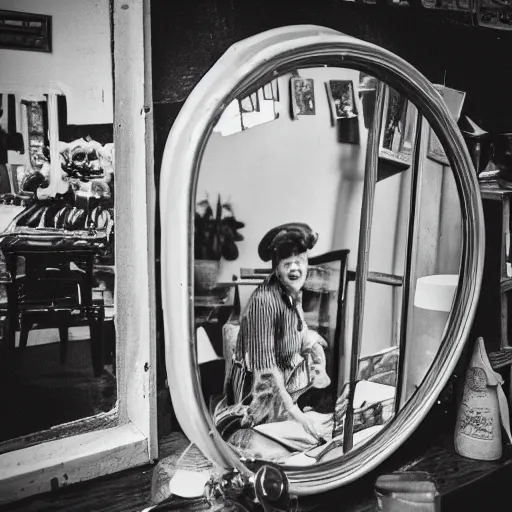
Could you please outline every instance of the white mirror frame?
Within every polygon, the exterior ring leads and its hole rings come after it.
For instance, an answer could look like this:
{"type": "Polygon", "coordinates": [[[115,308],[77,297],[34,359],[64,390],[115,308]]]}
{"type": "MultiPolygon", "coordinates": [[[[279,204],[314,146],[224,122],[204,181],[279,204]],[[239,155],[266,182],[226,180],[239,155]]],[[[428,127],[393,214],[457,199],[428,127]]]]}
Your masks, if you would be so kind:
{"type": "Polygon", "coordinates": [[[104,427],[72,436],[78,430],[83,431],[97,416],[57,427],[52,440],[0,455],[0,504],[17,500],[22,498],[154,461],[158,454],[156,404],[156,383],[155,258],[154,243],[155,193],[153,177],[153,125],[151,89],[149,0],[113,0],[115,85],[114,138],[116,154],[115,208],[116,244],[116,307],[117,409],[106,415],[115,416],[114,427],[104,427]]]}
{"type": "Polygon", "coordinates": [[[415,105],[433,128],[446,149],[457,184],[461,203],[463,240],[460,281],[439,351],[420,388],[387,426],[363,446],[357,447],[341,458],[306,468],[285,467],[292,492],[302,495],[324,492],[353,481],[377,466],[394,452],[415,430],[432,406],[454,370],[470,330],[479,294],[482,275],[484,247],[483,215],[476,175],[461,134],[441,97],[430,82],[408,63],[384,49],[323,27],[303,25],[275,29],[244,40],[231,47],[208,72],[189,95],[172,128],[166,144],[161,172],[162,277],[167,369],[173,405],[184,432],[208,458],[225,468],[235,468],[245,475],[251,474],[215,429],[201,393],[196,356],[193,299],[193,223],[197,182],[202,155],[213,127],[224,109],[234,99],[280,74],[295,69],[324,65],[349,67],[362,70],[382,80],[414,100],[415,105]]]}

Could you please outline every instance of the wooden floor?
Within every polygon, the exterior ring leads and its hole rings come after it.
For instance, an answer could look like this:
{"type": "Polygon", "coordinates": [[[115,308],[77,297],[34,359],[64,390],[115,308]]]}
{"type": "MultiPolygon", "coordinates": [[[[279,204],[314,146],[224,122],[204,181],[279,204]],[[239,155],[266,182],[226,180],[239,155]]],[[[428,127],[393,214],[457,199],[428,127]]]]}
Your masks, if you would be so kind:
{"type": "MultiPolygon", "coordinates": [[[[140,512],[150,504],[152,475],[154,466],[150,465],[142,467],[135,468],[61,489],[57,491],[29,498],[5,506],[0,510],[14,512],[140,512]]],[[[172,433],[160,440],[160,458],[164,458],[174,452],[183,450],[190,442],[180,433],[172,433]]]]}

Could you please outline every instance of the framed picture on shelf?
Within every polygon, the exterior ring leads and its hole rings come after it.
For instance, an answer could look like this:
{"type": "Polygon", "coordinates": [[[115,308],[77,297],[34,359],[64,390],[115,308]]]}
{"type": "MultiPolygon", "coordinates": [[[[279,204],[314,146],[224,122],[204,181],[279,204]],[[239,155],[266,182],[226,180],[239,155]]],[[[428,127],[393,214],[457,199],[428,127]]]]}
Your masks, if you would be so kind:
{"type": "Polygon", "coordinates": [[[297,76],[295,76],[290,79],[291,95],[291,110],[293,119],[297,119],[298,115],[316,115],[316,110],[314,88],[314,80],[297,76]]]}
{"type": "Polygon", "coordinates": [[[330,106],[333,125],[337,125],[336,121],[340,119],[350,119],[358,117],[358,111],[355,99],[354,88],[352,80],[331,80],[326,83],[326,88],[330,106]]]}
{"type": "Polygon", "coordinates": [[[364,72],[360,72],[359,77],[359,83],[358,90],[360,97],[364,92],[376,91],[377,80],[376,78],[364,72]]]}
{"type": "Polygon", "coordinates": [[[385,102],[379,148],[379,158],[383,159],[401,168],[406,168],[411,165],[416,125],[417,109],[407,98],[390,87],[385,87],[385,102]]]}

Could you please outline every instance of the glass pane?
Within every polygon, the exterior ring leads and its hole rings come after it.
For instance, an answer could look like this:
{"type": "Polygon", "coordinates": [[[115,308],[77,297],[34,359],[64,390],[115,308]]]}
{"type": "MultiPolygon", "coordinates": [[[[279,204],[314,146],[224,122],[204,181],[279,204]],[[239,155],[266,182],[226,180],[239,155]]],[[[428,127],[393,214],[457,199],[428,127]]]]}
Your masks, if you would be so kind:
{"type": "Polygon", "coordinates": [[[0,428],[0,451],[7,451],[16,445],[6,441],[112,410],[116,403],[114,304],[115,273],[114,250],[114,186],[113,101],[109,1],[100,0],[92,11],[87,4],[62,6],[47,14],[54,16],[54,49],[51,55],[34,52],[2,52],[2,78],[0,84],[2,103],[0,122],[3,158],[0,162],[0,194],[1,304],[0,409],[3,413],[0,428]]]}

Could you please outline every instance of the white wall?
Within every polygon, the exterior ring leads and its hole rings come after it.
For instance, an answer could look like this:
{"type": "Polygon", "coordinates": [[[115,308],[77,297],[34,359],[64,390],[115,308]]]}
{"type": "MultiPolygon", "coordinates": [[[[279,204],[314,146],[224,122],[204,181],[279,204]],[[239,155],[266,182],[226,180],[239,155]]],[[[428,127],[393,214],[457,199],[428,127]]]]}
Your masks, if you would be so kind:
{"type": "Polygon", "coordinates": [[[0,50],[0,67],[2,71],[0,83],[10,83],[39,85],[53,83],[60,84],[66,95],[68,107],[68,123],[73,124],[94,124],[113,123],[113,88],[110,39],[109,0],[0,0],[0,9],[52,15],[52,53],[17,50],[0,50]]]}

